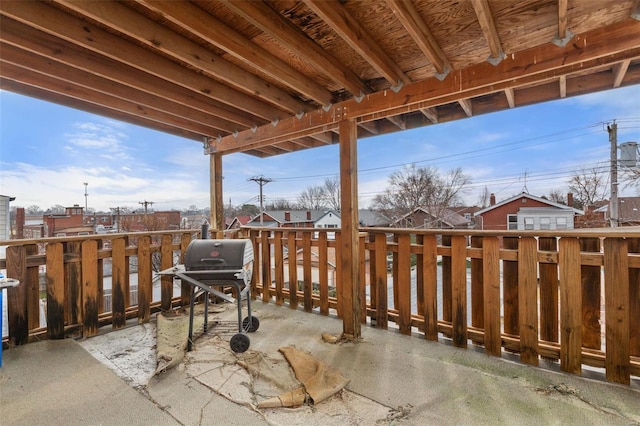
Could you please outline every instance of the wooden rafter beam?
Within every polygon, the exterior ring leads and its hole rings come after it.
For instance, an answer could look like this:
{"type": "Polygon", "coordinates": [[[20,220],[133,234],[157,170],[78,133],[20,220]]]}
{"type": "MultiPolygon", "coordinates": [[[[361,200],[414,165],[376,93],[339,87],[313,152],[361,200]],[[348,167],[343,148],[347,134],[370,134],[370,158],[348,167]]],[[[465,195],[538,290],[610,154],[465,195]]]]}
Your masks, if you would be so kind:
{"type": "Polygon", "coordinates": [[[226,85],[198,73],[187,71],[177,63],[161,57],[141,47],[137,48],[122,38],[107,32],[87,22],[75,18],[41,2],[31,1],[27,2],[0,2],[0,14],[52,35],[62,38],[68,42],[159,78],[204,95],[214,101],[223,103],[233,108],[238,104],[246,111],[270,121],[280,116],[276,108],[249,95],[233,89],[226,85]]]}
{"type": "Polygon", "coordinates": [[[480,25],[485,38],[489,46],[491,53],[491,61],[499,61],[504,54],[496,27],[493,18],[488,1],[489,0],[472,0],[472,4],[476,13],[480,25]]]}
{"type": "Polygon", "coordinates": [[[361,56],[368,62],[394,87],[399,87],[410,82],[410,80],[396,62],[391,59],[378,43],[373,38],[347,10],[337,1],[311,0],[304,0],[305,4],[327,24],[361,56]]]}
{"type": "Polygon", "coordinates": [[[422,114],[434,124],[437,124],[439,119],[438,112],[436,108],[423,108],[419,109],[422,114]]]}
{"type": "Polygon", "coordinates": [[[567,80],[565,75],[561,75],[559,79],[559,84],[560,98],[566,98],[567,92],[567,80]]]}
{"type": "Polygon", "coordinates": [[[514,108],[516,104],[515,101],[515,93],[513,88],[508,88],[504,90],[505,95],[510,108],[514,108]]]}
{"type": "Polygon", "coordinates": [[[394,13],[396,17],[411,36],[420,49],[433,65],[441,76],[445,76],[451,67],[444,53],[435,39],[427,25],[416,9],[413,3],[409,1],[397,0],[387,0],[387,3],[394,13]]]}
{"type": "Polygon", "coordinates": [[[117,85],[122,84],[136,91],[144,92],[167,100],[165,110],[171,109],[171,105],[178,104],[188,112],[194,110],[210,115],[213,122],[219,120],[220,126],[225,121],[234,124],[224,125],[224,129],[230,131],[240,131],[251,127],[256,124],[261,125],[267,121],[258,122],[243,111],[238,111],[233,108],[211,102],[210,98],[204,94],[194,92],[183,87],[179,86],[135,68],[124,66],[118,62],[65,41],[52,39],[42,32],[0,15],[1,40],[9,45],[18,46],[34,54],[69,66],[107,79],[117,85]]]}
{"type": "Polygon", "coordinates": [[[223,4],[243,17],[265,33],[292,49],[294,53],[306,62],[313,65],[331,79],[345,87],[352,95],[357,96],[371,92],[364,82],[353,72],[331,56],[321,47],[289,21],[270,7],[266,2],[247,0],[220,0],[223,4]]]}
{"type": "Polygon", "coordinates": [[[344,113],[361,121],[368,121],[466,99],[512,88],[557,79],[561,75],[615,63],[640,56],[640,49],[636,42],[640,37],[640,23],[630,20],[578,34],[569,45],[559,46],[550,43],[508,55],[503,61],[496,65],[481,63],[459,70],[455,70],[446,80],[428,79],[405,86],[400,92],[385,91],[368,95],[359,103],[354,100],[345,101],[333,106],[333,113],[329,114],[322,110],[306,114],[302,119],[294,118],[281,121],[278,127],[262,126],[255,132],[241,132],[235,137],[223,137],[216,145],[215,149],[221,152],[236,152],[262,145],[311,134],[320,129],[335,129],[344,113]]]}
{"type": "Polygon", "coordinates": [[[152,49],[157,50],[182,62],[187,63],[204,72],[233,86],[238,90],[253,94],[293,114],[310,109],[304,103],[294,98],[283,90],[279,89],[221,57],[159,24],[149,19],[118,2],[83,2],[63,0],[55,1],[64,6],[125,34],[152,49]]]}
{"type": "Polygon", "coordinates": [[[185,28],[204,40],[209,42],[250,66],[265,73],[278,82],[299,92],[325,106],[333,103],[333,95],[329,91],[307,76],[289,65],[214,17],[206,13],[195,5],[188,2],[176,2],[141,0],[142,4],[161,15],[175,24],[185,28]]]}
{"type": "Polygon", "coordinates": [[[470,99],[459,99],[458,102],[467,116],[469,117],[473,116],[473,109],[472,104],[470,99]]]}
{"type": "Polygon", "coordinates": [[[619,63],[614,65],[613,70],[614,79],[613,84],[614,88],[620,87],[630,65],[631,61],[630,58],[619,63]]]}
{"type": "Polygon", "coordinates": [[[568,0],[558,0],[558,39],[564,39],[567,35],[567,18],[568,0]]]}
{"type": "Polygon", "coordinates": [[[385,118],[392,123],[397,127],[402,130],[406,130],[406,124],[401,116],[390,116],[385,118]]]}

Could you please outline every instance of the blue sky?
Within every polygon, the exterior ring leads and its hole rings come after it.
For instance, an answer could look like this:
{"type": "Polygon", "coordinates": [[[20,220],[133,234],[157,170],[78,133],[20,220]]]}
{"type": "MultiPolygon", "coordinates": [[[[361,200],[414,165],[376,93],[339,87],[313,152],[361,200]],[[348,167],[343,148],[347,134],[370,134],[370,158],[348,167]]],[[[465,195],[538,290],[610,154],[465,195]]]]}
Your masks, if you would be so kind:
{"type": "MultiPolygon", "coordinates": [[[[0,90],[0,194],[16,197],[12,205],[27,207],[36,204],[44,209],[59,204],[64,206],[85,205],[84,182],[88,183],[88,206],[101,212],[116,207],[141,208],[140,202],[151,201],[155,210],[184,209],[194,205],[200,208],[209,206],[209,162],[201,143],[169,135],[0,90]]],[[[527,189],[532,195],[543,196],[554,190],[567,192],[569,176],[582,167],[608,167],[610,145],[604,123],[616,119],[619,124],[618,142],[640,141],[640,85],[524,107],[362,140],[358,142],[360,208],[366,208],[374,195],[383,191],[391,173],[409,164],[437,167],[442,173],[460,166],[473,182],[462,198],[470,205],[477,204],[478,195],[486,186],[500,201],[527,189]]],[[[262,159],[242,154],[231,154],[223,157],[224,204],[258,203],[258,184],[247,180],[253,176],[262,175],[274,180],[263,187],[266,202],[284,198],[293,201],[307,187],[320,184],[339,172],[338,145],[262,159]]],[[[628,187],[622,191],[623,195],[636,195],[636,189],[628,187]]]]}

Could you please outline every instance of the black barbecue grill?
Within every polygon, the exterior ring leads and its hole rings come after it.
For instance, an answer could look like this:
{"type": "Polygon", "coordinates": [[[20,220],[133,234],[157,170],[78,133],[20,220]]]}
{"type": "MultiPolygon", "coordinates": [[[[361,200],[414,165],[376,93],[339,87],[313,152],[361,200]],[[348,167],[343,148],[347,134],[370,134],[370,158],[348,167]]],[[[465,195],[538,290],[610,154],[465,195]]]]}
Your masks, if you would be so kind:
{"type": "Polygon", "coordinates": [[[249,348],[250,340],[246,333],[256,331],[259,327],[259,319],[251,315],[251,305],[249,292],[254,258],[251,240],[245,239],[200,239],[191,241],[186,251],[184,259],[184,265],[179,265],[161,272],[161,274],[171,274],[183,280],[191,285],[190,300],[190,312],[188,345],[187,350],[191,351],[193,340],[193,323],[194,301],[201,294],[205,294],[205,307],[204,330],[206,332],[208,321],[208,309],[209,295],[213,295],[232,303],[237,303],[238,321],[238,333],[232,336],[230,343],[231,349],[235,352],[244,352],[249,348]],[[236,290],[236,299],[213,287],[233,286],[236,290]],[[246,298],[248,315],[242,320],[242,297],[246,298]]]}

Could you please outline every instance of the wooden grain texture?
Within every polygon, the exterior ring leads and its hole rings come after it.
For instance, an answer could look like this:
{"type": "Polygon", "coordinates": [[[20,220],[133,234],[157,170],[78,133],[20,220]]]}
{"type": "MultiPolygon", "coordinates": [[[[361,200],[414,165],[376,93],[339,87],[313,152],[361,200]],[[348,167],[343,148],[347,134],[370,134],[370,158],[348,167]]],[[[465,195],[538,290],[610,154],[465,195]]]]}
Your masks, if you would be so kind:
{"type": "MultiPolygon", "coordinates": [[[[640,268],[629,268],[629,288],[630,332],[630,354],[633,356],[640,356],[640,268]]],[[[636,238],[627,238],[629,253],[640,253],[640,239],[636,238]]]]}
{"type": "Polygon", "coordinates": [[[291,309],[297,309],[298,305],[298,276],[297,274],[298,270],[297,251],[296,232],[289,232],[287,236],[288,258],[288,265],[289,297],[289,305],[291,309]]]}
{"type": "MultiPolygon", "coordinates": [[[[480,328],[484,328],[484,304],[483,281],[484,277],[483,270],[483,259],[476,259],[472,258],[470,261],[471,283],[471,324],[475,327],[480,328]]],[[[482,248],[483,237],[473,236],[475,237],[471,237],[471,247],[476,248],[482,248]]]]}
{"type": "MultiPolygon", "coordinates": [[[[443,255],[441,258],[442,282],[442,319],[447,322],[452,322],[452,276],[451,255],[443,255]]],[[[451,236],[443,235],[441,245],[445,247],[451,247],[451,236]]]]}
{"type": "Polygon", "coordinates": [[[27,281],[28,276],[27,269],[27,250],[26,246],[18,246],[16,247],[8,247],[6,252],[7,264],[7,276],[11,278],[19,280],[20,284],[16,287],[11,287],[7,289],[7,303],[8,309],[7,314],[9,337],[10,344],[21,345],[28,342],[29,329],[28,318],[28,298],[27,291],[29,284],[27,281]]]}
{"type": "Polygon", "coordinates": [[[64,271],[64,248],[63,243],[52,243],[46,245],[46,271],[47,293],[47,337],[50,339],[61,339],[65,337],[64,332],[64,307],[65,291],[64,280],[65,276],[64,271]]]}
{"type": "MultiPolygon", "coordinates": [[[[581,267],[582,299],[582,345],[587,348],[596,349],[601,349],[602,341],[601,323],[602,297],[602,271],[600,265],[583,265],[581,267]]],[[[596,253],[600,254],[600,247],[601,243],[599,238],[580,238],[580,248],[582,252],[592,253],[596,253]]]]}
{"type": "MultiPolygon", "coordinates": [[[[160,270],[170,269],[173,265],[173,251],[172,247],[173,237],[169,233],[161,236],[160,259],[160,270]]],[[[169,275],[161,275],[161,308],[163,311],[167,311],[171,310],[171,300],[173,297],[173,276],[169,275]]],[[[127,294],[127,300],[129,300],[129,294],[127,294]]]]}
{"type": "MultiPolygon", "coordinates": [[[[552,342],[558,342],[558,290],[559,286],[558,265],[554,263],[543,263],[539,263],[540,285],[540,339],[552,342]]],[[[550,237],[540,237],[538,241],[540,251],[557,252],[557,239],[550,237]]],[[[577,257],[577,261],[580,262],[580,254],[578,250],[577,257]]]]}
{"type": "Polygon", "coordinates": [[[261,268],[262,288],[262,301],[265,303],[269,302],[271,298],[271,265],[271,253],[270,244],[268,240],[270,232],[265,230],[260,230],[260,236],[261,258],[260,264],[261,268]]]}
{"type": "Polygon", "coordinates": [[[81,242],[75,241],[64,243],[65,261],[64,270],[65,268],[65,322],[68,324],[82,324],[82,292],[81,261],[81,242]]]}
{"type": "Polygon", "coordinates": [[[605,364],[607,380],[624,384],[630,384],[630,371],[629,306],[629,278],[627,257],[628,253],[627,242],[621,238],[605,238],[603,245],[604,249],[605,310],[606,326],[606,357],[605,364]]]}
{"type": "Polygon", "coordinates": [[[487,353],[496,356],[501,356],[501,323],[500,314],[501,310],[500,297],[500,274],[499,241],[498,237],[484,237],[482,242],[483,246],[483,289],[484,311],[484,343],[487,353]]]}
{"type": "MultiPolygon", "coordinates": [[[[503,293],[504,315],[504,332],[510,334],[519,335],[519,309],[518,286],[518,261],[505,261],[503,263],[503,293]]],[[[518,237],[503,237],[503,247],[506,249],[518,249],[518,237]]]]}
{"type": "Polygon", "coordinates": [[[375,271],[375,276],[372,276],[372,280],[375,279],[372,287],[375,287],[376,298],[375,311],[375,324],[377,328],[388,329],[388,301],[387,263],[387,246],[386,235],[381,233],[375,233],[375,257],[374,261],[376,266],[375,271]]]}
{"type": "MultiPolygon", "coordinates": [[[[179,263],[184,265],[184,259],[187,249],[191,243],[192,237],[190,233],[186,233],[181,235],[180,242],[180,258],[179,263]]],[[[185,281],[181,280],[180,302],[182,306],[188,306],[190,299],[190,294],[191,286],[185,281]]]]}
{"type": "Polygon", "coordinates": [[[466,245],[466,237],[457,235],[452,237],[451,241],[452,251],[451,261],[452,277],[452,318],[453,334],[452,338],[454,346],[466,348],[468,339],[467,330],[467,288],[466,245]]]}
{"type": "Polygon", "coordinates": [[[83,338],[89,337],[97,334],[99,326],[98,317],[98,304],[103,301],[98,299],[98,288],[97,265],[98,265],[97,252],[98,245],[96,240],[89,240],[82,242],[81,251],[82,256],[81,269],[82,284],[81,288],[82,306],[82,334],[83,338]]]}
{"type": "Polygon", "coordinates": [[[537,254],[537,243],[534,237],[524,237],[519,240],[518,263],[518,294],[519,316],[520,354],[521,360],[526,363],[537,366],[539,362],[538,338],[538,297],[537,254]]]}
{"type": "Polygon", "coordinates": [[[137,254],[138,268],[138,323],[144,323],[150,320],[151,311],[150,308],[152,300],[152,268],[151,239],[148,235],[138,238],[138,250],[137,254]]]}
{"type": "Polygon", "coordinates": [[[284,304],[284,295],[283,291],[284,281],[284,264],[283,260],[282,231],[274,231],[273,239],[274,265],[275,291],[275,303],[280,306],[284,304]]]}
{"type": "Polygon", "coordinates": [[[123,328],[126,323],[126,319],[125,315],[126,305],[125,298],[128,298],[128,293],[126,293],[126,282],[128,279],[127,273],[125,252],[126,246],[126,241],[123,237],[112,240],[112,307],[113,329],[123,328]]]}
{"type": "Polygon", "coordinates": [[[398,325],[401,334],[411,335],[411,275],[410,270],[411,266],[410,243],[411,245],[410,235],[404,234],[398,236],[398,263],[397,286],[394,285],[394,291],[397,287],[397,294],[396,298],[398,304],[393,307],[398,310],[398,325]]]}
{"type": "Polygon", "coordinates": [[[581,300],[580,257],[580,244],[577,238],[560,238],[559,245],[560,301],[561,310],[560,359],[562,370],[575,374],[581,374],[582,330],[582,311],[575,301],[581,300]]]}
{"type": "Polygon", "coordinates": [[[311,233],[304,233],[303,238],[302,252],[303,256],[303,304],[305,312],[311,312],[313,308],[313,298],[312,300],[313,292],[312,273],[311,250],[311,233]]]}
{"type": "Polygon", "coordinates": [[[366,259],[367,253],[366,247],[367,239],[365,234],[359,234],[358,241],[359,277],[359,300],[360,324],[367,324],[367,296],[366,298],[367,290],[367,278],[368,274],[367,267],[368,263],[366,259]]]}
{"type": "Polygon", "coordinates": [[[320,308],[320,313],[327,316],[329,312],[328,293],[328,264],[327,241],[327,234],[324,232],[319,232],[318,237],[318,268],[319,286],[320,308]]]}

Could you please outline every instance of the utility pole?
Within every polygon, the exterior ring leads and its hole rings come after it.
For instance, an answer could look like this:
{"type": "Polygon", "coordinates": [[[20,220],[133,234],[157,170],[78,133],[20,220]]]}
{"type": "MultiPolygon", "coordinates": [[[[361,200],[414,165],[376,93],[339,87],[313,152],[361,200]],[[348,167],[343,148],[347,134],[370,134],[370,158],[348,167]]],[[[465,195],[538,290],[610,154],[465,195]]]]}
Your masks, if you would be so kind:
{"type": "Polygon", "coordinates": [[[88,207],[88,191],[87,193],[88,182],[84,182],[83,184],[85,188],[84,197],[85,195],[85,205],[84,216],[83,220],[86,224],[86,218],[88,207]]]}
{"type": "Polygon", "coordinates": [[[272,179],[268,178],[263,177],[265,176],[256,176],[258,177],[253,177],[248,179],[249,181],[253,181],[259,184],[259,189],[260,211],[260,225],[263,226],[263,186],[272,181],[272,179]]]}
{"type": "Polygon", "coordinates": [[[154,203],[155,202],[151,202],[144,200],[146,201],[140,202],[139,203],[139,204],[144,206],[145,214],[146,215],[147,215],[148,209],[148,205],[153,205],[154,203]]]}
{"type": "Polygon", "coordinates": [[[614,121],[611,125],[607,125],[607,130],[609,135],[611,160],[610,171],[610,181],[611,187],[610,192],[611,192],[609,209],[610,213],[610,223],[611,227],[617,227],[619,223],[618,200],[618,191],[617,162],[617,125],[614,121]]]}

